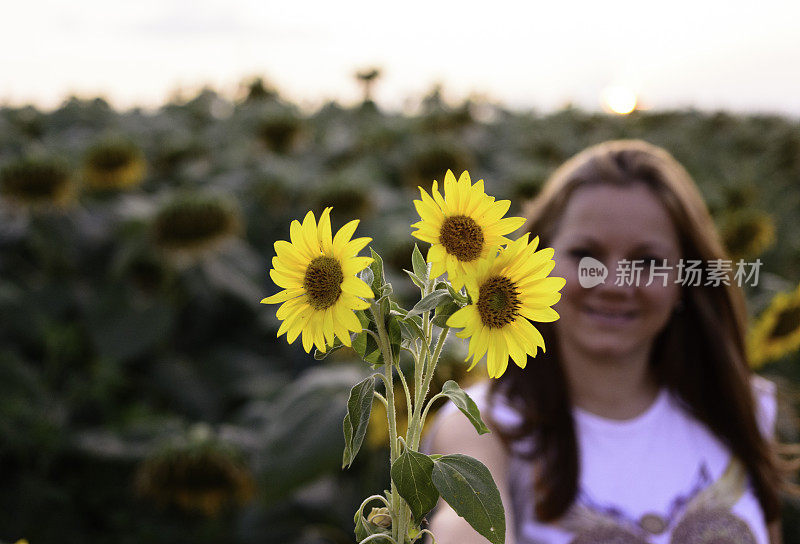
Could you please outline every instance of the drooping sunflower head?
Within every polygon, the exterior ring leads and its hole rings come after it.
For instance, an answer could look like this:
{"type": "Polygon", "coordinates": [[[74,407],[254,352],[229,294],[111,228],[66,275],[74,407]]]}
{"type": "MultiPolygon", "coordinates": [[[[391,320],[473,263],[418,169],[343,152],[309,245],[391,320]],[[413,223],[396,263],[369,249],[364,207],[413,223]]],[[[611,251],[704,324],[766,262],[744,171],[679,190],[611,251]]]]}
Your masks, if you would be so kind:
{"type": "Polygon", "coordinates": [[[775,296],[771,304],[751,329],[748,339],[748,347],[750,364],[754,368],[758,368],[769,361],[778,359],[800,348],[800,285],[793,293],[781,293],[775,296]]]}
{"type": "Polygon", "coordinates": [[[356,275],[372,262],[373,258],[356,256],[370,242],[372,238],[352,238],[359,221],[351,220],[333,236],[331,228],[330,207],[323,210],[318,223],[310,210],[301,224],[297,219],[290,224],[290,241],[276,241],[270,277],[283,290],[260,301],[267,304],[282,303],[276,314],[281,323],[277,336],[286,333],[290,345],[302,332],[302,344],[307,353],[314,345],[321,353],[334,343],[336,336],[346,346],[351,346],[350,331],[361,331],[362,327],[354,311],[369,308],[369,303],[362,299],[373,297],[372,289],[356,275]]]}
{"type": "Polygon", "coordinates": [[[723,223],[722,234],[724,245],[733,259],[745,259],[758,256],[771,247],[775,241],[775,221],[769,213],[748,209],[732,213],[723,223]]]}
{"type": "Polygon", "coordinates": [[[4,166],[0,172],[0,194],[5,198],[26,206],[53,205],[61,205],[67,202],[72,194],[69,171],[65,163],[53,158],[32,156],[19,159],[4,166]]]}
{"type": "Polygon", "coordinates": [[[510,207],[510,200],[497,201],[484,193],[483,179],[472,185],[468,172],[463,172],[457,182],[452,171],[447,170],[444,182],[444,196],[439,192],[437,180],[433,183],[432,196],[420,187],[421,200],[415,200],[414,204],[422,220],[411,226],[418,229],[411,234],[421,240],[432,244],[426,259],[432,264],[431,277],[438,277],[446,272],[454,288],[459,289],[465,284],[466,277],[474,274],[480,264],[495,255],[501,245],[510,242],[505,236],[522,226],[526,219],[517,217],[503,217],[510,207]]]}
{"type": "Polygon", "coordinates": [[[550,307],[560,299],[560,290],[565,284],[565,279],[547,276],[554,268],[553,250],[549,248],[537,251],[538,237],[528,243],[528,233],[517,240],[508,244],[497,256],[486,261],[479,266],[475,274],[467,277],[467,286],[472,302],[452,315],[446,325],[462,329],[456,336],[469,339],[467,360],[472,357],[471,369],[485,354],[487,358],[487,369],[490,377],[497,378],[506,371],[509,357],[522,369],[526,366],[528,356],[535,356],[539,348],[545,349],[543,337],[530,321],[553,322],[560,316],[550,307]]]}
{"type": "Polygon", "coordinates": [[[256,132],[261,143],[267,148],[275,153],[284,154],[289,153],[297,142],[303,128],[302,119],[293,111],[284,107],[274,107],[266,110],[257,124],[256,132]]]}
{"type": "Polygon", "coordinates": [[[174,506],[188,512],[200,513],[210,517],[216,516],[225,508],[243,504],[251,499],[255,490],[255,484],[251,473],[240,455],[225,444],[209,437],[203,440],[190,440],[168,445],[144,461],[138,468],[135,478],[135,487],[140,496],[152,499],[161,506],[174,506]]]}
{"type": "Polygon", "coordinates": [[[198,253],[215,248],[223,241],[236,234],[240,227],[239,215],[234,205],[226,200],[207,195],[193,194],[179,196],[168,202],[158,211],[153,223],[153,234],[156,245],[165,250],[181,253],[198,253]]]}
{"type": "Polygon", "coordinates": [[[144,177],[146,166],[143,153],[137,145],[130,141],[123,139],[112,139],[95,144],[87,151],[84,163],[84,177],[87,184],[90,188],[99,191],[112,191],[128,189],[139,185],[144,177]]]}

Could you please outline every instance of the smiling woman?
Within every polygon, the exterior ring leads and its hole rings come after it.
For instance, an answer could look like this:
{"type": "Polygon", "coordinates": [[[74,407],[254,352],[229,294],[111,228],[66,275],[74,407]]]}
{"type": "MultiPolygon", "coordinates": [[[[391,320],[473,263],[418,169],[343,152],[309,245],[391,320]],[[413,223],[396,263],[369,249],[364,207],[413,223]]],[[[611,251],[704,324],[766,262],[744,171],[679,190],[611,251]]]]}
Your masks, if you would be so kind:
{"type": "MultiPolygon", "coordinates": [[[[701,284],[692,288],[677,275],[681,258],[708,262],[726,257],[707,210],[690,176],[666,151],[641,141],[613,141],[587,149],[558,169],[529,207],[525,230],[540,234],[541,244],[554,248],[555,274],[566,279],[561,299],[554,307],[561,319],[538,325],[548,349],[522,372],[514,365],[490,386],[474,388],[470,393],[492,422],[494,433],[476,437],[459,429],[457,420],[444,412],[437,423],[431,449],[438,454],[455,448],[483,460],[496,477],[516,543],[579,543],[762,544],[779,542],[778,528],[780,475],[772,453],[775,412],[774,385],[750,373],[744,350],[745,315],[742,291],[734,285],[701,284]],[[589,287],[578,281],[582,261],[608,269],[608,275],[589,287]]],[[[445,543],[470,541],[461,521],[444,505],[432,520],[432,529],[445,543]]]]}

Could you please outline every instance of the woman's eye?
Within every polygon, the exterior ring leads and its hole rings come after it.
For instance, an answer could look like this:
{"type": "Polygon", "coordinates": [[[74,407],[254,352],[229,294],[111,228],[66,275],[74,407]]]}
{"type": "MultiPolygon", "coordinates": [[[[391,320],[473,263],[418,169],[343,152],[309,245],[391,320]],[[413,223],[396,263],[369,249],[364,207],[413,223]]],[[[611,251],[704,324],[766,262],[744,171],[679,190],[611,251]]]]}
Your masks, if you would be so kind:
{"type": "Polygon", "coordinates": [[[576,248],[568,251],[568,254],[572,257],[576,259],[581,259],[585,257],[593,257],[593,253],[590,250],[582,248],[576,248]]]}
{"type": "Polygon", "coordinates": [[[644,266],[651,267],[655,265],[659,265],[659,266],[663,264],[663,259],[659,257],[650,255],[645,256],[641,257],[637,260],[644,261],[644,266]]]}

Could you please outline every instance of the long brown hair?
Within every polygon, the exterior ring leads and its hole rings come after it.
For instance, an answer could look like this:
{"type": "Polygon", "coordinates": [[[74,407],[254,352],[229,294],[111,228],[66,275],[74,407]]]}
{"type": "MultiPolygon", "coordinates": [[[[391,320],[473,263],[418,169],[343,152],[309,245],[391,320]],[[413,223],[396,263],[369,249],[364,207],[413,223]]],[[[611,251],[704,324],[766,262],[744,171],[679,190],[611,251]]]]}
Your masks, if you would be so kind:
{"type": "MultiPolygon", "coordinates": [[[[650,364],[659,383],[681,399],[690,413],[720,439],[747,468],[756,494],[768,523],[780,515],[779,489],[781,479],[770,447],[759,430],[745,351],[746,310],[742,290],[731,281],[731,285],[682,287],[683,310],[674,314],[654,342],[650,364]]],[[[638,182],[647,186],[666,208],[678,232],[683,258],[707,261],[727,258],[714,224],[696,185],[683,167],[665,150],[639,140],[608,141],[588,148],[565,163],[552,175],[539,194],[527,207],[525,230],[540,236],[540,247],[546,247],[553,238],[571,196],[581,187],[603,184],[627,186],[638,182]]],[[[543,522],[560,518],[574,501],[578,491],[579,457],[567,381],[560,362],[554,324],[537,324],[545,339],[548,352],[538,355],[524,371],[511,364],[504,376],[491,384],[490,400],[501,394],[520,410],[523,416],[522,424],[512,429],[495,426],[500,437],[508,446],[515,440],[533,436],[537,445],[531,456],[536,465],[534,488],[536,517],[543,522]]]]}

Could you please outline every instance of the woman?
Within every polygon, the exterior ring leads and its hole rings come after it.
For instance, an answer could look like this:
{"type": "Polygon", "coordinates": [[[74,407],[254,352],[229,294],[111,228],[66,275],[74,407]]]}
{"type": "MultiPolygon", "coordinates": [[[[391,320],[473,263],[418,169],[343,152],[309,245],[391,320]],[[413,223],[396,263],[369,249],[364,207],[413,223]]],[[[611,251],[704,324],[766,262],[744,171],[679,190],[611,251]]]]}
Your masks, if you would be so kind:
{"type": "MultiPolygon", "coordinates": [[[[489,467],[501,492],[510,528],[506,543],[692,543],[780,543],[778,486],[781,481],[770,449],[775,413],[774,384],[753,376],[745,360],[744,337],[746,316],[743,295],[731,274],[726,281],[689,275],[689,262],[702,261],[702,268],[726,258],[707,208],[690,176],[666,151],[641,141],[612,141],[589,148],[559,168],[527,210],[526,230],[540,236],[540,246],[555,248],[555,275],[566,278],[556,323],[540,325],[548,349],[522,370],[511,364],[502,378],[472,392],[494,432],[480,437],[460,414],[449,411],[441,415],[429,448],[436,453],[460,452],[479,458],[489,467]],[[591,271],[600,275],[607,268],[606,280],[591,287],[591,271]]],[[[484,541],[443,502],[430,523],[439,544],[484,541]]]]}

